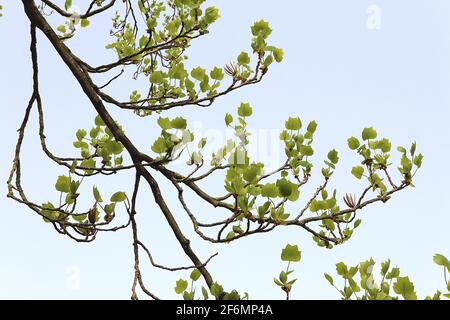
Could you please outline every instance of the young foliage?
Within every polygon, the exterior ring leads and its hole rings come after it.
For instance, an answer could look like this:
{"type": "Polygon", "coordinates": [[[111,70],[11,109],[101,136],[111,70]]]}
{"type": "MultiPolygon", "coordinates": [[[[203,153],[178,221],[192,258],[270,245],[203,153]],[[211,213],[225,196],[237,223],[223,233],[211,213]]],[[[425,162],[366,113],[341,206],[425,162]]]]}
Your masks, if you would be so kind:
{"type": "Polygon", "coordinates": [[[293,286],[296,283],[297,279],[290,279],[290,275],[296,270],[290,270],[291,263],[300,262],[301,258],[301,253],[299,250],[297,245],[288,245],[281,251],[281,260],[287,263],[286,269],[280,272],[278,278],[274,278],[274,283],[284,291],[286,295],[286,299],[289,300],[289,296],[293,286]]]}
{"type": "MultiPolygon", "coordinates": [[[[336,265],[336,271],[339,277],[343,279],[344,286],[339,288],[331,275],[324,273],[325,278],[339,293],[342,299],[349,300],[397,300],[401,299],[408,300],[418,300],[415,290],[415,286],[408,276],[401,276],[400,269],[396,267],[392,267],[390,259],[382,263],[378,275],[375,270],[376,265],[374,260],[370,259],[352,267],[347,267],[345,263],[341,262],[336,265]]],[[[450,271],[450,265],[446,257],[438,254],[434,256],[434,260],[437,265],[443,267],[444,271],[444,277],[447,293],[442,294],[446,298],[450,298],[450,284],[447,280],[447,272],[450,271]]],[[[425,297],[425,300],[441,300],[442,292],[438,290],[434,295],[425,297]]]]}
{"type": "MultiPolygon", "coordinates": [[[[159,186],[159,178],[170,184],[198,237],[211,243],[228,243],[246,237],[269,232],[281,227],[296,227],[309,233],[318,246],[330,249],[349,240],[361,221],[358,217],[359,212],[368,205],[387,202],[394,194],[414,185],[413,180],[423,161],[423,156],[417,153],[415,142],[408,151],[403,147],[397,148],[402,159],[394,165],[391,142],[385,138],[379,139],[377,131],[371,127],[363,130],[360,138],[353,137],[348,140],[348,147],[359,159],[350,173],[366,185],[357,197],[328,187],[343,155],[334,148],[329,151],[320,167],[315,150],[315,135],[319,125],[314,121],[306,122],[296,116],[288,118],[280,135],[286,159],[279,168],[271,172],[249,156],[250,133],[247,126],[254,112],[249,102],[242,102],[236,110],[226,113],[223,124],[234,132],[234,137],[212,155],[210,162],[206,161],[205,149],[207,138],[193,136],[187,120],[180,115],[166,116],[164,111],[194,107],[210,107],[221,97],[262,80],[274,63],[283,61],[284,51],[270,43],[271,27],[266,20],[256,21],[249,29],[250,48],[238,49],[228,65],[209,68],[196,65],[189,68],[188,51],[195,40],[208,34],[210,28],[220,17],[219,10],[204,0],[130,1],[95,1],[76,12],[71,0],[61,6],[49,0],[43,0],[39,7],[34,0],[22,0],[31,28],[31,57],[33,69],[33,91],[21,126],[12,168],[8,181],[8,197],[28,206],[59,232],[78,242],[93,242],[99,233],[131,228],[133,234],[134,274],[132,298],[138,299],[137,288],[153,299],[158,297],[145,287],[140,268],[140,253],[146,254],[154,267],[170,271],[194,269],[189,279],[176,282],[175,292],[188,300],[197,298],[236,299],[244,298],[236,290],[226,291],[214,279],[206,267],[211,258],[204,264],[194,251],[171,210],[172,206],[159,186]],[[57,156],[48,148],[44,127],[45,104],[40,94],[37,42],[37,30],[53,46],[80,86],[97,114],[92,128],[76,130],[73,144],[77,156],[57,156]],[[143,182],[149,186],[151,197],[192,264],[188,267],[170,268],[158,264],[147,247],[139,239],[136,207],[143,182]],[[67,171],[58,175],[54,185],[59,199],[50,201],[33,201],[21,186],[21,148],[33,107],[37,109],[39,124],[39,139],[43,152],[54,162],[67,171]],[[116,57],[97,66],[75,55],[69,47],[73,37],[82,37],[86,28],[95,26],[97,16],[112,13],[111,40],[106,47],[116,57]],[[146,123],[156,124],[161,129],[156,137],[147,137],[147,147],[140,149],[108,110],[114,108],[132,111],[136,116],[153,118],[146,123]],[[83,186],[99,175],[108,177],[127,170],[135,173],[133,190],[127,191],[119,187],[110,196],[103,193],[98,180],[90,184],[88,198],[91,204],[85,209],[79,209],[81,197],[86,197],[83,186]],[[202,201],[214,208],[222,208],[228,217],[206,223],[201,221],[184,196],[186,190],[192,192],[194,201],[202,201]],[[111,82],[140,81],[140,90],[133,90],[123,102],[109,90],[111,82]],[[224,195],[213,196],[204,184],[211,175],[222,173],[224,195]],[[186,173],[177,172],[169,165],[188,153],[186,173]],[[314,175],[323,181],[311,195],[303,187],[312,181],[314,175]],[[51,9],[59,23],[53,27],[47,20],[44,9],[51,9]],[[397,183],[391,171],[392,166],[397,166],[401,181],[397,183]],[[206,285],[196,291],[195,285],[202,277],[206,285]],[[115,219],[122,207],[126,209],[120,219],[115,219]],[[102,76],[108,80],[103,83],[95,83],[102,76]],[[132,79],[126,79],[129,70],[133,75],[132,79]]],[[[300,261],[301,256],[297,246],[286,246],[281,256],[289,265],[277,279],[288,296],[295,281],[290,279],[289,263],[300,261]]],[[[396,281],[396,290],[410,298],[414,296],[408,278],[396,281]]],[[[358,270],[340,265],[339,272],[356,288],[350,280],[358,270]]]]}

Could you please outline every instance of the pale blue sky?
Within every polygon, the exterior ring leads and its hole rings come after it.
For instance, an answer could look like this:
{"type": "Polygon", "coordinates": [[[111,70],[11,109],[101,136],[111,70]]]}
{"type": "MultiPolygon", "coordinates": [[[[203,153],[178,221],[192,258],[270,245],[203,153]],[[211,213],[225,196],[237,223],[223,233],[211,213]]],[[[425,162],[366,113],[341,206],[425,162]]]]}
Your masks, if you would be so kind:
{"type": "MultiPolygon", "coordinates": [[[[371,256],[380,261],[389,257],[414,281],[420,297],[443,288],[442,272],[432,263],[432,255],[438,252],[450,255],[448,234],[450,218],[447,202],[450,192],[445,184],[450,178],[447,166],[449,156],[448,123],[450,112],[450,2],[446,0],[422,0],[372,1],[358,0],[336,1],[267,0],[223,1],[207,1],[221,8],[222,19],[215,24],[210,35],[198,41],[190,50],[191,64],[209,67],[226,64],[242,50],[248,50],[250,39],[249,25],[262,18],[269,21],[274,31],[270,42],[286,50],[285,62],[274,67],[262,84],[235,93],[218,101],[213,108],[206,110],[188,108],[181,113],[204,130],[223,130],[223,114],[234,111],[242,100],[253,104],[255,114],[249,125],[256,130],[273,130],[282,127],[287,116],[298,115],[305,121],[316,119],[319,124],[316,161],[320,162],[330,148],[341,150],[341,163],[332,184],[342,192],[356,192],[363,187],[350,176],[349,171],[358,161],[346,148],[346,139],[367,126],[373,126],[396,145],[404,145],[416,140],[420,151],[425,155],[424,167],[416,178],[417,188],[398,194],[389,204],[372,206],[362,213],[363,223],[349,243],[330,251],[316,247],[308,234],[298,229],[281,229],[270,235],[257,236],[229,245],[215,247],[200,241],[193,233],[188,220],[177,204],[172,187],[163,183],[163,188],[182,226],[193,241],[193,246],[204,259],[216,252],[221,253],[210,266],[212,274],[226,288],[249,292],[251,298],[283,298],[282,292],[274,286],[272,279],[284,266],[279,261],[280,250],[287,243],[298,244],[303,253],[303,260],[295,269],[299,280],[292,294],[293,299],[337,298],[336,291],[323,279],[323,272],[334,273],[334,264],[342,260],[354,264],[371,256]],[[368,30],[366,8],[377,4],[382,11],[381,30],[368,30]]],[[[129,299],[133,273],[130,231],[100,235],[95,244],[81,245],[61,236],[26,208],[6,199],[6,184],[2,186],[0,202],[0,298],[87,299],[129,299]],[[77,291],[67,287],[67,271],[72,267],[80,268],[81,286],[77,291]]],[[[4,1],[4,17],[0,18],[0,38],[3,44],[0,53],[0,100],[4,113],[0,125],[2,136],[0,180],[5,182],[12,159],[17,129],[31,90],[28,24],[19,1],[4,1]]],[[[51,148],[71,154],[74,132],[81,127],[90,128],[94,114],[91,107],[70,74],[44,38],[39,37],[42,92],[46,110],[47,134],[51,148]]],[[[33,112],[32,125],[23,149],[24,185],[32,198],[43,202],[56,197],[52,189],[56,177],[65,172],[51,163],[41,154],[36,136],[36,115],[33,112]]],[[[176,266],[188,263],[161,215],[154,205],[150,193],[141,196],[141,238],[149,244],[158,262],[176,266]]],[[[109,20],[99,18],[71,44],[75,52],[96,64],[114,57],[103,48],[107,41],[103,36],[110,26],[109,20]]],[[[114,115],[122,116],[124,128],[146,151],[158,133],[151,118],[136,120],[112,109],[114,115]]],[[[143,270],[149,288],[163,298],[175,298],[173,287],[176,279],[188,275],[161,272],[150,268],[143,259],[143,270]]],[[[112,180],[95,181],[104,190],[130,189],[130,175],[119,175],[112,180]]],[[[220,214],[191,197],[192,204],[202,216],[220,214]]],[[[131,82],[125,86],[114,86],[114,93],[124,97],[138,85],[131,82]]],[[[223,189],[219,179],[207,186],[216,193],[223,189]]],[[[270,150],[267,158],[276,160],[281,150],[270,150]]]]}

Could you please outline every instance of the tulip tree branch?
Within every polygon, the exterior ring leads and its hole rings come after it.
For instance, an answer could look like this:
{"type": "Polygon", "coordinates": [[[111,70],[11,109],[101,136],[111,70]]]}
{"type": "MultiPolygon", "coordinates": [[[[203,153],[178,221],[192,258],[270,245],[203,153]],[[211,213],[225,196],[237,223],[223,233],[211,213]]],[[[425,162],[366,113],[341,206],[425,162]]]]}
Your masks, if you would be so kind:
{"type": "MultiPolygon", "coordinates": [[[[200,152],[191,153],[187,145],[193,141],[176,140],[176,134],[168,133],[173,128],[190,136],[184,119],[159,118],[158,124],[164,130],[152,149],[158,156],[151,156],[138,148],[107,109],[109,105],[133,111],[140,116],[150,116],[170,109],[189,106],[210,107],[219,98],[247,86],[260,83],[272,62],[282,60],[283,50],[265,44],[271,30],[265,21],[257,22],[252,29],[253,38],[252,46],[257,59],[255,66],[251,67],[249,54],[241,52],[236,65],[233,61],[223,69],[215,68],[208,74],[200,67],[192,70],[190,74],[185,70],[182,58],[191,41],[208,33],[207,26],[219,17],[214,8],[205,17],[193,10],[193,19],[179,22],[176,18],[183,15],[182,9],[173,4],[173,14],[166,17],[166,33],[157,31],[155,25],[158,17],[147,1],[142,1],[139,10],[131,0],[123,0],[124,17],[115,16],[111,35],[117,39],[110,47],[119,55],[116,61],[93,67],[70,50],[67,41],[76,34],[74,14],[47,0],[38,5],[32,0],[21,0],[30,23],[31,42],[30,46],[33,74],[33,90],[20,128],[12,167],[8,181],[8,197],[28,207],[53,226],[56,231],[78,242],[93,242],[100,232],[114,232],[131,228],[134,259],[134,278],[131,290],[133,299],[138,299],[138,288],[151,299],[160,299],[147,288],[142,276],[140,250],[145,253],[153,267],[166,271],[197,270],[211,290],[216,283],[207,268],[217,253],[204,262],[199,258],[174,215],[156,177],[158,173],[172,185],[178,196],[178,202],[191,221],[193,230],[200,239],[214,244],[227,243],[251,236],[268,233],[280,227],[297,227],[309,233],[319,246],[330,248],[347,241],[360,222],[357,216],[362,209],[375,203],[386,202],[396,193],[412,185],[413,165],[419,168],[422,160],[421,155],[415,156],[415,144],[409,160],[404,149],[400,170],[404,181],[397,184],[388,169],[390,143],[384,140],[376,141],[376,133],[371,127],[364,130],[362,139],[368,143],[362,146],[356,137],[349,139],[349,147],[364,157],[363,166],[356,166],[351,172],[359,179],[366,178],[369,183],[357,198],[349,194],[344,195],[345,209],[340,208],[335,190],[331,197],[328,188],[339,159],[336,150],[331,151],[322,172],[324,180],[298,209],[291,210],[290,203],[297,203],[303,186],[311,183],[312,167],[309,161],[313,153],[312,145],[317,124],[311,122],[302,134],[300,118],[290,118],[280,137],[285,143],[286,161],[278,168],[266,174],[263,164],[251,163],[247,157],[248,133],[246,129],[248,117],[253,113],[249,104],[242,104],[238,110],[238,125],[234,126],[236,140],[213,155],[209,170],[200,152]],[[80,149],[81,156],[59,157],[49,150],[45,133],[44,106],[39,90],[39,69],[36,30],[40,31],[51,44],[74,77],[96,112],[95,127],[90,131],[78,130],[74,147],[80,149]],[[38,114],[39,138],[42,150],[50,160],[70,171],[69,176],[60,176],[55,186],[59,194],[59,204],[34,202],[28,198],[22,186],[21,151],[31,112],[35,106],[38,114]],[[139,239],[136,207],[142,181],[149,186],[155,203],[191,264],[184,267],[168,267],[155,262],[149,247],[139,239]],[[94,201],[89,208],[79,210],[80,184],[97,175],[111,176],[126,171],[135,172],[134,189],[130,199],[125,192],[116,192],[106,205],[97,188],[93,188],[94,201]],[[125,74],[125,67],[135,67],[134,78],[147,77],[151,84],[145,98],[134,91],[129,100],[122,102],[104,91],[114,81],[120,81],[125,74]],[[185,198],[186,191],[192,192],[194,201],[201,200],[225,214],[221,219],[211,215],[212,222],[199,221],[198,215],[185,198]],[[207,181],[215,174],[225,174],[226,195],[214,196],[199,184],[207,181]],[[42,12],[46,6],[67,20],[72,31],[51,27],[42,12]],[[169,164],[180,158],[185,152],[190,152],[192,169],[187,175],[169,169],[169,164]],[[116,75],[108,75],[106,83],[98,87],[91,76],[105,74],[117,68],[122,68],[116,75]],[[226,76],[231,77],[231,84],[221,89],[221,82],[226,76]],[[385,186],[379,172],[383,173],[389,182],[390,190],[385,186]],[[130,160],[124,165],[122,153],[130,160]],[[234,161],[242,153],[243,162],[234,161]],[[144,21],[144,32],[141,36],[142,22],[139,17],[144,21]],[[373,155],[374,150],[382,150],[381,154],[373,155]],[[121,208],[126,212],[125,217],[119,213],[121,208]]],[[[87,20],[119,6],[117,0],[106,2],[91,1],[85,12],[76,18],[83,20],[81,27],[88,25],[87,20]]],[[[232,127],[233,117],[227,113],[226,125],[232,127]]],[[[207,143],[199,143],[200,150],[207,143]]]]}

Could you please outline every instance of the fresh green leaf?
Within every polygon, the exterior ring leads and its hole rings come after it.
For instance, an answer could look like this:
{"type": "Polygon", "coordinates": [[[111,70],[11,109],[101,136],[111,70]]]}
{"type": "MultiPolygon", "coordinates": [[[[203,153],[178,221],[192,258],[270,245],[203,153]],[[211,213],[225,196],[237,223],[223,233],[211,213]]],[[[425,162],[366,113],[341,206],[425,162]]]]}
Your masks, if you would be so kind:
{"type": "Polygon", "coordinates": [[[444,256],[440,254],[435,254],[433,258],[434,262],[439,266],[442,266],[447,267],[449,263],[449,260],[444,256]]]}
{"type": "Polygon", "coordinates": [[[127,198],[127,197],[125,192],[115,192],[117,193],[113,194],[110,200],[112,202],[116,203],[125,201],[127,198]]]}
{"type": "Polygon", "coordinates": [[[238,59],[237,59],[239,64],[242,65],[246,65],[250,63],[250,57],[248,53],[247,52],[243,52],[239,54],[238,59]]]}
{"type": "Polygon", "coordinates": [[[191,273],[190,277],[193,281],[197,281],[200,277],[201,276],[201,272],[197,269],[194,269],[191,273]]]}
{"type": "Polygon", "coordinates": [[[409,280],[409,277],[398,277],[396,282],[394,283],[393,288],[395,292],[396,293],[403,296],[405,300],[417,300],[417,297],[415,292],[413,283],[409,280]]]}
{"type": "Polygon", "coordinates": [[[265,185],[262,188],[261,193],[263,197],[271,198],[275,198],[278,197],[278,187],[275,185],[277,184],[270,183],[265,185]]]}
{"type": "Polygon", "coordinates": [[[64,176],[59,176],[55,185],[56,190],[60,192],[66,193],[70,192],[70,189],[71,181],[70,177],[64,176]]]}
{"type": "Polygon", "coordinates": [[[96,202],[100,203],[104,201],[103,200],[97,187],[95,185],[93,188],[93,194],[96,201],[96,202]]]}
{"type": "Polygon", "coordinates": [[[242,103],[238,109],[238,115],[242,117],[248,117],[252,115],[253,111],[249,103],[242,103]]]}
{"type": "Polygon", "coordinates": [[[225,75],[222,68],[215,67],[210,73],[211,78],[214,80],[220,81],[223,80],[225,75]]]}
{"type": "Polygon", "coordinates": [[[227,127],[228,126],[233,122],[233,118],[232,115],[227,113],[225,117],[225,122],[227,127]]]}
{"type": "Polygon", "coordinates": [[[353,167],[351,172],[356,178],[360,180],[362,177],[364,173],[364,168],[361,166],[356,166],[354,167],[353,167]]]}
{"type": "Polygon", "coordinates": [[[301,129],[302,124],[300,118],[298,117],[292,118],[294,117],[291,117],[286,121],[285,126],[287,130],[289,130],[296,131],[301,129]]]}
{"type": "Polygon", "coordinates": [[[377,135],[377,134],[376,130],[372,127],[368,127],[370,128],[365,128],[362,133],[362,138],[365,142],[367,140],[376,139],[377,135]]]}
{"type": "Polygon", "coordinates": [[[160,127],[164,130],[168,130],[173,128],[172,127],[171,120],[168,118],[164,118],[160,117],[157,122],[160,127]]]}
{"type": "Polygon", "coordinates": [[[188,282],[186,280],[180,279],[177,281],[176,282],[176,287],[174,288],[176,293],[178,294],[182,294],[187,288],[188,286],[188,282]]]}
{"type": "Polygon", "coordinates": [[[206,70],[200,67],[197,67],[191,71],[191,76],[195,79],[199,81],[203,81],[206,76],[206,70]]]}
{"type": "Polygon", "coordinates": [[[187,127],[187,123],[186,119],[185,119],[181,117],[177,117],[171,121],[171,124],[172,128],[177,129],[186,129],[187,127]]]}
{"type": "Polygon", "coordinates": [[[328,154],[328,158],[333,164],[337,164],[339,162],[339,158],[338,153],[335,149],[331,150],[328,154]]]}
{"type": "Polygon", "coordinates": [[[351,150],[355,150],[359,148],[360,146],[360,142],[356,137],[352,137],[348,139],[348,145],[351,150]]]}
{"type": "Polygon", "coordinates": [[[301,253],[299,250],[297,245],[290,245],[288,244],[282,251],[281,255],[281,259],[282,261],[291,262],[299,262],[301,259],[301,253]]]}

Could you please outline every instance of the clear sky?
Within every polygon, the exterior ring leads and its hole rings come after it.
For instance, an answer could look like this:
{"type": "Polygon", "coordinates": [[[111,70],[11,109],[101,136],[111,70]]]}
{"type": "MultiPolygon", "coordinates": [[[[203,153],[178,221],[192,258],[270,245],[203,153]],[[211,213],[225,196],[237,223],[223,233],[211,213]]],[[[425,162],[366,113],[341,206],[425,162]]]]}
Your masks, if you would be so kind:
{"type": "MultiPolygon", "coordinates": [[[[249,292],[251,299],[282,298],[282,293],[271,281],[284,266],[279,260],[280,249],[287,243],[298,244],[303,253],[303,261],[295,267],[298,282],[292,294],[293,299],[338,298],[337,294],[323,278],[323,272],[334,273],[334,264],[342,260],[354,264],[371,257],[379,262],[389,257],[414,281],[420,298],[444,287],[441,272],[432,262],[433,253],[450,254],[448,201],[450,192],[446,184],[450,179],[447,162],[450,156],[448,125],[450,114],[450,2],[446,0],[417,0],[377,1],[355,0],[337,1],[269,0],[221,1],[206,1],[220,8],[222,17],[213,27],[210,35],[198,41],[189,52],[192,64],[208,67],[225,64],[250,47],[250,24],[262,18],[270,22],[274,31],[270,42],[286,50],[285,62],[273,67],[263,83],[235,93],[218,101],[213,108],[205,110],[187,108],[180,112],[204,134],[223,136],[223,115],[234,111],[241,101],[250,101],[255,111],[249,126],[259,135],[276,132],[290,115],[299,115],[305,122],[314,119],[319,123],[314,161],[318,164],[332,147],[341,151],[341,163],[332,184],[342,192],[357,193],[362,187],[348,172],[359,161],[346,147],[346,139],[368,126],[373,126],[396,145],[407,145],[416,139],[419,151],[425,154],[425,164],[416,179],[417,188],[400,193],[385,205],[375,205],[362,212],[363,223],[350,242],[331,251],[316,247],[309,235],[298,229],[281,229],[272,234],[248,238],[230,245],[214,246],[199,240],[193,233],[188,220],[177,204],[173,188],[163,183],[163,189],[176,216],[203,259],[216,252],[221,253],[210,266],[210,271],[225,288],[249,292]],[[371,24],[368,8],[380,10],[380,24],[371,24]]],[[[6,199],[6,186],[3,182],[0,196],[0,298],[85,299],[129,299],[133,273],[130,230],[114,234],[101,234],[94,244],[81,245],[61,236],[26,208],[6,199]],[[78,273],[80,281],[73,281],[78,273]]],[[[3,115],[0,120],[1,139],[0,180],[6,182],[18,129],[31,90],[28,25],[20,1],[4,1],[4,15],[0,20],[0,98],[3,115]]],[[[51,148],[67,155],[75,151],[71,146],[76,128],[90,128],[94,116],[92,108],[67,70],[46,40],[39,36],[42,92],[46,111],[47,134],[51,148]]],[[[145,188],[140,205],[141,238],[148,244],[158,262],[175,266],[189,264],[145,188]]],[[[24,185],[33,199],[44,202],[57,197],[53,190],[56,177],[65,172],[48,161],[40,151],[36,133],[36,114],[34,114],[23,152],[24,185]]],[[[110,19],[91,20],[91,27],[79,33],[78,39],[70,43],[75,52],[95,64],[113,59],[112,53],[104,50],[110,19]]],[[[147,151],[158,133],[154,119],[135,119],[111,107],[113,114],[122,117],[125,130],[147,151]]],[[[188,277],[186,273],[167,273],[151,269],[143,258],[143,271],[149,288],[163,298],[174,298],[173,285],[179,277],[188,277]]],[[[104,191],[130,190],[131,175],[123,174],[108,180],[95,181],[104,191]]],[[[257,152],[260,159],[275,167],[281,159],[281,146],[271,145],[257,152]]],[[[189,200],[201,216],[220,214],[190,196],[189,200]]],[[[113,87],[115,94],[125,97],[138,85],[131,82],[113,87]]],[[[216,180],[207,185],[212,192],[222,191],[222,181],[216,180]]]]}

